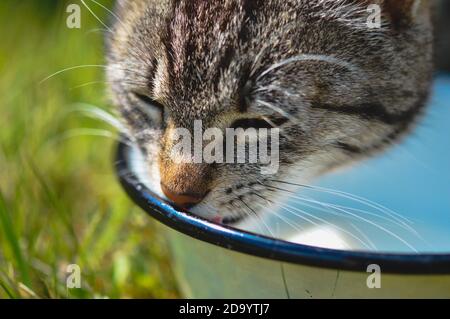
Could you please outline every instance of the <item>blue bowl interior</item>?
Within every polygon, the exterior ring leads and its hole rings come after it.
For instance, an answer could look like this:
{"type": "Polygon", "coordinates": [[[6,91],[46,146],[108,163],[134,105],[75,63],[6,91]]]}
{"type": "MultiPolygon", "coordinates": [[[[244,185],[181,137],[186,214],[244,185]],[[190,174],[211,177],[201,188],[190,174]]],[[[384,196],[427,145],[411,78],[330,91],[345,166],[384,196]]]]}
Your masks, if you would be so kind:
{"type": "Polygon", "coordinates": [[[303,213],[295,212],[318,225],[314,225],[291,212],[281,210],[265,218],[265,224],[269,225],[270,233],[266,227],[257,228],[250,225],[249,230],[295,242],[337,249],[413,253],[435,253],[450,252],[450,76],[441,76],[436,79],[429,105],[424,116],[419,122],[415,131],[400,144],[374,158],[325,176],[313,184],[318,190],[302,189],[298,196],[320,202],[323,204],[300,203],[296,200],[290,200],[289,205],[298,207],[303,213]],[[303,230],[298,232],[292,224],[302,226],[303,230]],[[289,220],[291,225],[280,219],[278,214],[289,220]]]}
{"type": "Polygon", "coordinates": [[[242,230],[215,224],[184,212],[179,212],[163,201],[152,190],[151,179],[134,169],[136,161],[141,160],[137,152],[122,145],[119,153],[118,170],[121,181],[130,196],[148,213],[165,224],[192,237],[246,253],[286,261],[330,267],[352,269],[374,261],[384,265],[385,271],[430,273],[439,272],[450,273],[450,149],[449,145],[450,127],[450,76],[440,76],[436,80],[430,105],[417,130],[401,144],[386,153],[348,169],[328,175],[315,183],[321,189],[300,193],[315,200],[345,208],[328,211],[323,206],[309,207],[307,212],[325,221],[303,226],[303,231],[281,222],[274,213],[265,218],[272,231],[241,224],[242,230]],[[329,189],[340,191],[332,194],[329,189]]]}

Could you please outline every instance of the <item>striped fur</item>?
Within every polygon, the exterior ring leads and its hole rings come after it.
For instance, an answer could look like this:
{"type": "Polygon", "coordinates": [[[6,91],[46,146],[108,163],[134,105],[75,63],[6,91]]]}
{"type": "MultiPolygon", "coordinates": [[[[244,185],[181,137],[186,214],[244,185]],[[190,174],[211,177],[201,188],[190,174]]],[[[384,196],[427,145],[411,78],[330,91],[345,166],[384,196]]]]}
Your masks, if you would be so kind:
{"type": "Polygon", "coordinates": [[[280,172],[271,178],[281,179],[294,176],[302,182],[333,169],[364,159],[394,144],[413,128],[427,101],[432,72],[433,41],[429,0],[223,0],[141,0],[133,1],[119,0],[116,11],[119,18],[108,37],[109,74],[115,99],[137,143],[145,153],[149,170],[161,171],[161,179],[177,192],[208,191],[208,196],[192,210],[206,217],[221,213],[222,217],[237,218],[260,211],[260,205],[276,201],[279,194],[269,187],[270,179],[261,175],[258,165],[219,165],[180,169],[169,159],[171,127],[192,128],[194,120],[202,120],[205,126],[223,129],[242,119],[262,118],[281,125],[280,172]],[[379,29],[368,29],[367,5],[378,2],[382,9],[382,23],[379,29]],[[163,120],[156,120],[144,110],[149,107],[164,110],[163,120]],[[139,96],[148,98],[147,104],[139,96]]]}

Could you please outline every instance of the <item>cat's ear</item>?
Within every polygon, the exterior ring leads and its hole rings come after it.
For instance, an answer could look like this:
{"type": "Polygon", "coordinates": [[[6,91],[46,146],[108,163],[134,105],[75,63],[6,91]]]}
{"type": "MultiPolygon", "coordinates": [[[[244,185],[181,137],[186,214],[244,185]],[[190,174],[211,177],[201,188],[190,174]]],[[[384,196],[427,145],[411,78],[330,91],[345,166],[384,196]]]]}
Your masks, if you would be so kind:
{"type": "Polygon", "coordinates": [[[392,23],[395,28],[399,29],[410,26],[411,23],[429,13],[429,0],[383,0],[383,10],[388,16],[392,23]]]}

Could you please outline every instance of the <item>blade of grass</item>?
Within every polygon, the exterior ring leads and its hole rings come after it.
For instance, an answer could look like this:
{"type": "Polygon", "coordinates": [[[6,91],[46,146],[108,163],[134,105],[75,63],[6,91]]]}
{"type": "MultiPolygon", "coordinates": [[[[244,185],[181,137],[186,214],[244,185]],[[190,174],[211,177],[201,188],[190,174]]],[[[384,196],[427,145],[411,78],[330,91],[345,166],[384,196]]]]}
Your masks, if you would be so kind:
{"type": "Polygon", "coordinates": [[[11,299],[16,299],[15,297],[6,285],[0,280],[0,286],[5,292],[7,296],[11,299]]]}
{"type": "Polygon", "coordinates": [[[25,284],[30,285],[31,283],[28,264],[26,262],[21,250],[18,238],[14,230],[12,221],[8,212],[6,201],[4,197],[1,188],[0,190],[0,225],[5,235],[15,259],[17,266],[20,271],[21,278],[25,284]]]}
{"type": "Polygon", "coordinates": [[[79,247],[79,243],[74,229],[73,224],[70,219],[70,216],[68,216],[67,211],[68,211],[64,206],[59,200],[53,189],[47,182],[44,176],[40,172],[29,156],[26,161],[38,182],[45,194],[49,203],[59,212],[63,222],[68,232],[71,236],[73,242],[75,246],[75,251],[78,251],[79,247]]]}

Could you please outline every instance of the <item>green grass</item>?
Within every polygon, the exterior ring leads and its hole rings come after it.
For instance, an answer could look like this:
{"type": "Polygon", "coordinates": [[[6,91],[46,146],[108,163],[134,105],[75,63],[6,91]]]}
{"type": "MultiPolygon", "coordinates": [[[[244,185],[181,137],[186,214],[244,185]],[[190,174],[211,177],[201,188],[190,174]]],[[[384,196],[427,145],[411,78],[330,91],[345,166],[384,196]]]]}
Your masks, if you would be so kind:
{"type": "MultiPolygon", "coordinates": [[[[91,30],[102,27],[86,10],[82,10],[82,29],[66,29],[66,4],[80,1],[30,0],[1,0],[0,5],[0,90],[1,94],[0,119],[0,298],[122,298],[135,297],[154,298],[178,296],[167,253],[167,244],[158,232],[158,226],[131,203],[124,194],[115,178],[112,163],[115,142],[107,138],[81,135],[82,129],[111,130],[107,125],[74,111],[76,103],[86,103],[110,110],[105,84],[99,83],[76,88],[85,83],[104,80],[102,68],[83,68],[62,73],[39,85],[41,80],[54,72],[77,65],[104,63],[102,34],[91,30]],[[66,266],[73,263],[79,264],[82,272],[82,289],[66,289],[66,266]]],[[[103,20],[107,17],[106,11],[92,3],[92,7],[103,20]]],[[[102,4],[110,6],[112,1],[100,0],[102,4]]]]}

